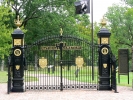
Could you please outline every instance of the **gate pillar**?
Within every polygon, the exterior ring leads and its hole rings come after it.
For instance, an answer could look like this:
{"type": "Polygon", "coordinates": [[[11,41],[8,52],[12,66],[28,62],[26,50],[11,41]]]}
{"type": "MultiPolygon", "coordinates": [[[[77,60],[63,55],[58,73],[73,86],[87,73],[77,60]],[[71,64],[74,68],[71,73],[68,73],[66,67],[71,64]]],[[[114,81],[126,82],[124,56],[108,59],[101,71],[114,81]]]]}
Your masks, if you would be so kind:
{"type": "Polygon", "coordinates": [[[99,51],[98,50],[99,54],[99,59],[98,63],[99,71],[99,83],[98,90],[111,90],[110,81],[110,66],[111,68],[110,63],[110,54],[111,50],[110,52],[109,38],[111,34],[104,26],[106,25],[106,22],[104,18],[101,23],[103,27],[101,28],[97,35],[98,37],[99,51]]]}
{"type": "Polygon", "coordinates": [[[19,20],[19,18],[17,19],[15,24],[16,24],[18,28],[14,30],[14,31],[11,35],[13,40],[13,44],[12,51],[13,49],[12,54],[12,66],[13,64],[12,68],[13,66],[12,71],[13,71],[12,74],[13,72],[12,79],[13,77],[12,82],[12,86],[11,91],[14,92],[22,92],[24,91],[23,84],[24,69],[23,64],[24,60],[23,62],[23,54],[24,50],[23,52],[24,48],[23,50],[24,40],[24,35],[22,31],[21,31],[19,27],[21,24],[19,20]]]}

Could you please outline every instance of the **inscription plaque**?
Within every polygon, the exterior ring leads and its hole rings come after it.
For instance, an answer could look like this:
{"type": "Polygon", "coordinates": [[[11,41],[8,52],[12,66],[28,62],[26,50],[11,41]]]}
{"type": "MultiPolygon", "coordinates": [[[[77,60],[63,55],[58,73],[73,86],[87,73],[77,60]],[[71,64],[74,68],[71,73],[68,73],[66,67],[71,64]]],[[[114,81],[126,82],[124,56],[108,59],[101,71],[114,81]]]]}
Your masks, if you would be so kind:
{"type": "MultiPolygon", "coordinates": [[[[66,50],[81,50],[81,46],[65,46],[61,49],[66,50]]],[[[41,50],[60,50],[59,47],[53,46],[41,46],[41,50]]]]}
{"type": "Polygon", "coordinates": [[[118,65],[119,67],[118,72],[121,74],[127,74],[129,71],[129,50],[127,49],[119,49],[118,52],[118,65]]]}

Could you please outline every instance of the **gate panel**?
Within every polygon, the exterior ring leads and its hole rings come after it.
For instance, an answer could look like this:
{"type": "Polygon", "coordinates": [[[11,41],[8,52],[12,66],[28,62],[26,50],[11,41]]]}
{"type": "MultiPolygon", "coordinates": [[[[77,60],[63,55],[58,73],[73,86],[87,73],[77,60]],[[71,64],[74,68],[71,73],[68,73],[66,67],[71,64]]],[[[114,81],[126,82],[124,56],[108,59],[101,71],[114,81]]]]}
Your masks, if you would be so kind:
{"type": "Polygon", "coordinates": [[[62,63],[62,75],[63,89],[97,89],[97,59],[98,57],[97,46],[93,47],[94,53],[94,59],[93,63],[94,69],[94,80],[92,80],[92,54],[92,47],[86,40],[72,36],[63,36],[62,40],[63,42],[63,47],[62,56],[63,60],[61,61],[60,60],[61,53],[59,48],[58,46],[61,41],[60,36],[56,35],[58,36],[51,36],[43,38],[44,39],[39,40],[32,45],[29,45],[25,46],[26,69],[25,72],[25,90],[58,90],[60,89],[61,79],[61,71],[60,62],[63,62],[62,63]],[[76,58],[78,57],[83,58],[83,63],[82,65],[82,60],[77,61],[80,62],[78,66],[76,63],[76,58]]]}

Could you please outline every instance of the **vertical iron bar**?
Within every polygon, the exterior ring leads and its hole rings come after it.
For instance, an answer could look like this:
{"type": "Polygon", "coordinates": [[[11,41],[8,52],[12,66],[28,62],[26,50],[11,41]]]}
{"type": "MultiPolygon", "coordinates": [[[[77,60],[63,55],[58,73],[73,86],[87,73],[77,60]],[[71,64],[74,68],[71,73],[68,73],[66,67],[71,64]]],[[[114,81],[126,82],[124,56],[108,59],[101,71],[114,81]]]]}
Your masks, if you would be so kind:
{"type": "Polygon", "coordinates": [[[62,62],[63,64],[62,59],[62,50],[63,44],[62,39],[62,35],[60,35],[60,39],[61,39],[59,47],[60,49],[60,64],[61,74],[61,78],[60,87],[60,91],[63,91],[63,87],[62,76],[62,62]]]}
{"type": "Polygon", "coordinates": [[[94,80],[94,72],[93,59],[94,59],[93,56],[93,43],[94,45],[93,40],[93,0],[91,0],[91,24],[92,30],[91,28],[92,36],[92,80],[94,80]]]}
{"type": "Polygon", "coordinates": [[[8,77],[7,90],[8,95],[10,93],[10,89],[11,85],[10,87],[11,83],[10,85],[11,82],[11,78],[10,69],[10,61],[9,60],[11,60],[9,55],[8,61],[8,77]]]}

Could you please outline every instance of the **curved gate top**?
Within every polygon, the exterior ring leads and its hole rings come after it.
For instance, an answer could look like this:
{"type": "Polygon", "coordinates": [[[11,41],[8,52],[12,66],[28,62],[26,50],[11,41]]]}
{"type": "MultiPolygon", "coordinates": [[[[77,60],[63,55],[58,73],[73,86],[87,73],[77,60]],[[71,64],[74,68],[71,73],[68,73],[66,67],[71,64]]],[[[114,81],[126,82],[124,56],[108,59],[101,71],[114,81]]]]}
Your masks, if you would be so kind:
{"type": "Polygon", "coordinates": [[[26,61],[25,71],[24,76],[25,74],[25,80],[24,84],[25,86],[25,90],[56,90],[61,89],[59,90],[68,89],[97,89],[97,74],[98,70],[97,66],[98,60],[98,53],[97,51],[98,47],[94,45],[93,46],[86,40],[82,38],[76,37],[78,36],[64,35],[65,36],[53,35],[55,36],[51,36],[45,37],[35,42],[31,45],[26,45],[25,48],[25,63],[26,61]],[[94,59],[92,62],[92,51],[93,50],[94,59]]]}

